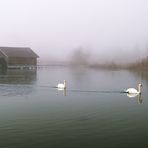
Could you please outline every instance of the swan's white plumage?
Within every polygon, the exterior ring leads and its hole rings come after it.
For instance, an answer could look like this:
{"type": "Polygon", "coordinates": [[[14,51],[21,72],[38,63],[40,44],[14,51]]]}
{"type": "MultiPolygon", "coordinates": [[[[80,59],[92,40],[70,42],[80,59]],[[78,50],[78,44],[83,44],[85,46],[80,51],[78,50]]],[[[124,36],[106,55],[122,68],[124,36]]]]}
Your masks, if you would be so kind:
{"type": "Polygon", "coordinates": [[[66,89],[66,81],[65,79],[63,83],[59,83],[56,87],[60,89],[66,89]]]}
{"type": "Polygon", "coordinates": [[[128,93],[132,93],[137,94],[139,92],[134,88],[129,88],[125,91],[128,93]]]}
{"type": "Polygon", "coordinates": [[[128,88],[125,92],[129,94],[140,94],[141,93],[141,89],[142,85],[140,84],[138,84],[138,90],[137,90],[134,88],[128,88]]]}

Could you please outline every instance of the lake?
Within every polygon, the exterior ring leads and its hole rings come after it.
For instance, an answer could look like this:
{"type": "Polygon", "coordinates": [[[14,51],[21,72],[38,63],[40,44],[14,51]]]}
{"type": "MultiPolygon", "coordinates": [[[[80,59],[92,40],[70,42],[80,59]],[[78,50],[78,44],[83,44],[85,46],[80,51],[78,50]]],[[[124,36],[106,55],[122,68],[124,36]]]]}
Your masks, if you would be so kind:
{"type": "Polygon", "coordinates": [[[148,111],[148,100],[147,96],[148,84],[148,73],[144,72],[136,72],[120,70],[119,71],[99,70],[83,68],[73,68],[65,67],[52,66],[48,67],[40,67],[36,70],[9,70],[0,72],[0,148],[50,148],[48,147],[56,148],[113,148],[123,148],[127,147],[131,148],[148,147],[148,119],[147,115],[148,111]],[[138,83],[142,83],[142,95],[130,98],[123,91],[127,88],[132,87],[137,88],[138,83]],[[64,78],[67,82],[67,87],[66,91],[56,89],[55,87],[59,82],[63,82],[64,78]]]}

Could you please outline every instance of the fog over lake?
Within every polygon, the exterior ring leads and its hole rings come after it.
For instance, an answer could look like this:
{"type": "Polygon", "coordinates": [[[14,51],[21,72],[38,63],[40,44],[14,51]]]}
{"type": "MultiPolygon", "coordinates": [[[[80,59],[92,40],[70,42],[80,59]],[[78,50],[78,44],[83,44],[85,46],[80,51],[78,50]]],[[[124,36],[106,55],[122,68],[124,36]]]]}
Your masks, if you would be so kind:
{"type": "Polygon", "coordinates": [[[74,50],[81,47],[86,51],[89,51],[93,57],[93,60],[98,60],[103,62],[110,61],[135,61],[140,58],[147,56],[148,52],[148,8],[147,10],[148,0],[76,0],[8,0],[0,0],[0,21],[1,19],[0,28],[0,46],[30,46],[40,57],[40,61],[44,62],[69,60],[74,50]]]}
{"type": "Polygon", "coordinates": [[[126,148],[147,147],[148,143],[147,139],[148,135],[148,120],[147,116],[148,108],[147,92],[148,88],[148,82],[147,61],[144,65],[145,71],[135,71],[115,68],[107,69],[102,69],[88,68],[80,66],[95,63],[111,63],[113,67],[116,63],[121,64],[125,63],[136,62],[144,58],[148,57],[148,0],[0,0],[0,46],[21,47],[29,47],[40,56],[38,63],[37,69],[12,69],[0,70],[0,148],[27,148],[31,147],[40,148],[50,147],[57,148],[83,148],[81,147],[90,148],[109,148],[126,148]],[[142,94],[131,95],[124,92],[126,89],[132,87],[137,89],[139,83],[142,84],[142,94]],[[65,79],[67,82],[67,88],[62,90],[55,87],[58,83],[62,83],[65,79]],[[65,64],[70,63],[72,66],[65,66],[65,64]]]}

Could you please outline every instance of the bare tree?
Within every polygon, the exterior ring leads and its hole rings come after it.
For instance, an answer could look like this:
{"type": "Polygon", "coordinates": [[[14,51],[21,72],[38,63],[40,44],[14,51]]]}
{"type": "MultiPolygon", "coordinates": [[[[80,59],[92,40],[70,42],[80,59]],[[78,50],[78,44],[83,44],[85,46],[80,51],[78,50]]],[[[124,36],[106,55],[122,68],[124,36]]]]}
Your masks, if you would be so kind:
{"type": "Polygon", "coordinates": [[[87,50],[86,52],[84,48],[80,46],[81,47],[76,48],[73,52],[71,56],[71,64],[75,66],[83,66],[81,65],[85,66],[89,65],[90,52],[89,54],[87,50]]]}

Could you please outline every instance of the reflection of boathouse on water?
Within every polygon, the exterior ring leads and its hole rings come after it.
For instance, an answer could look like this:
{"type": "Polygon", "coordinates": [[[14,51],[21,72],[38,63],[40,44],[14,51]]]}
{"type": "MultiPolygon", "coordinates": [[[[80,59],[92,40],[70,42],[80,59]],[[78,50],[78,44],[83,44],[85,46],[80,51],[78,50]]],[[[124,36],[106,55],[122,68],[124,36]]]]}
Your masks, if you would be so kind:
{"type": "Polygon", "coordinates": [[[33,92],[35,87],[34,88],[36,81],[36,69],[5,69],[1,69],[0,72],[0,95],[5,96],[10,96],[23,95],[27,95],[33,92]]]}
{"type": "Polygon", "coordinates": [[[0,47],[0,67],[3,68],[32,68],[36,67],[37,63],[37,58],[39,57],[34,51],[29,48],[21,47],[0,47]]]}
{"type": "Polygon", "coordinates": [[[18,69],[2,69],[4,70],[0,70],[0,84],[32,84],[36,82],[36,76],[37,74],[36,69],[20,69],[22,70],[18,69]]]}

